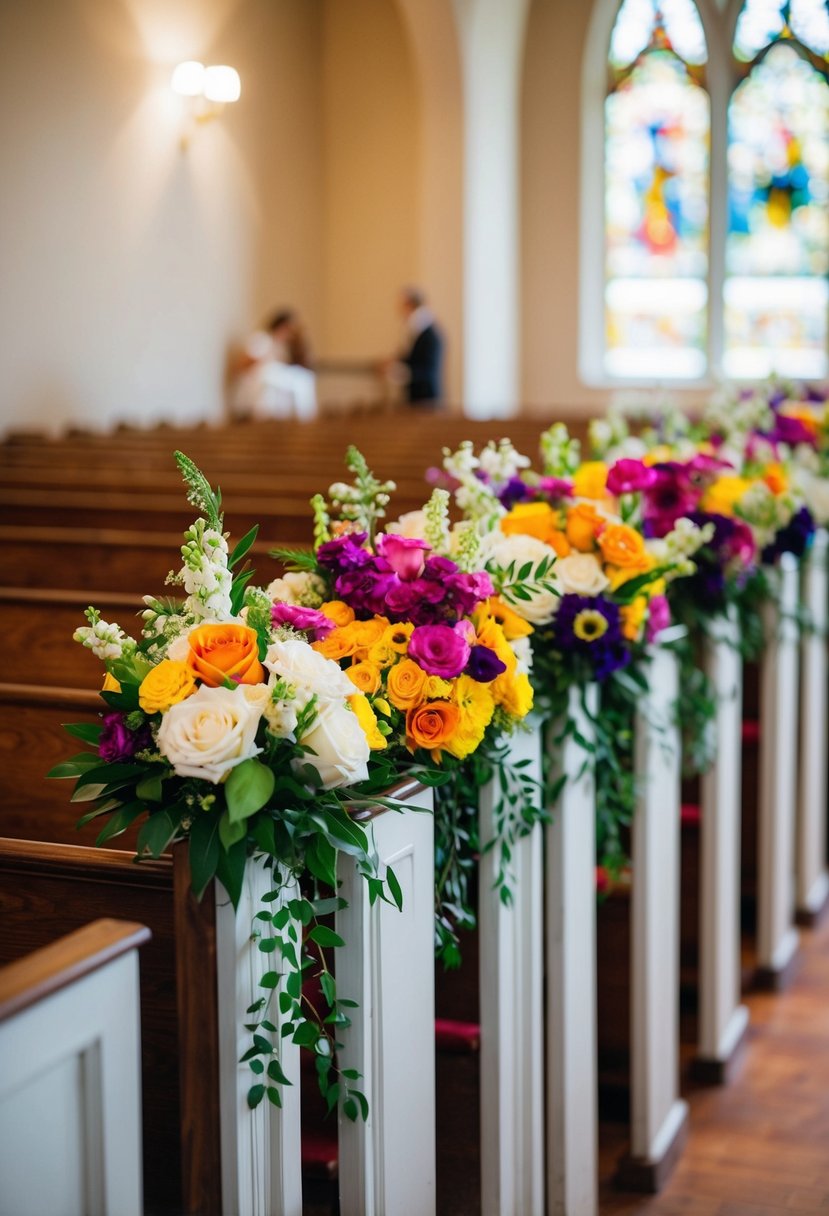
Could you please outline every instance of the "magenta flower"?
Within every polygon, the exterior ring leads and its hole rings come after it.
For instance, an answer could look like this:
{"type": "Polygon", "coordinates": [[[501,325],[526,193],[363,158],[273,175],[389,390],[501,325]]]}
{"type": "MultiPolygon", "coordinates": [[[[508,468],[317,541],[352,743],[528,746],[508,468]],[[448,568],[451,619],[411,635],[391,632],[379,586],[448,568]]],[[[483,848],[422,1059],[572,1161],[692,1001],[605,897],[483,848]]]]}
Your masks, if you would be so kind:
{"type": "Polygon", "coordinates": [[[640,492],[652,486],[657,481],[657,473],[653,468],[646,465],[640,460],[624,458],[615,462],[608,472],[607,483],[607,488],[610,493],[618,497],[624,494],[640,492]]]}
{"type": "Polygon", "coordinates": [[[664,596],[658,595],[652,597],[649,604],[648,620],[646,627],[646,637],[648,642],[653,642],[661,632],[671,625],[671,614],[668,599],[664,596]]]}
{"type": "Polygon", "coordinates": [[[128,728],[125,721],[125,715],[119,712],[112,712],[103,715],[103,725],[98,745],[99,757],[106,763],[117,763],[129,760],[139,751],[152,745],[152,736],[146,723],[135,732],[128,728]]]}
{"type": "Polygon", "coordinates": [[[272,607],[271,616],[273,625],[284,625],[312,635],[312,641],[320,641],[327,637],[335,627],[334,622],[320,611],[297,605],[277,601],[272,607]]]}
{"type": "Polygon", "coordinates": [[[573,486],[571,481],[563,478],[547,476],[544,476],[539,479],[538,488],[545,497],[553,499],[564,498],[569,498],[573,496],[573,486]]]}
{"type": "Polygon", "coordinates": [[[454,678],[461,674],[469,661],[471,650],[469,642],[454,627],[444,624],[418,626],[414,630],[409,641],[408,657],[414,660],[426,673],[448,679],[454,678]]]}
{"type": "Polygon", "coordinates": [[[431,548],[426,542],[418,539],[405,537],[394,534],[383,534],[378,536],[376,545],[379,555],[386,560],[393,571],[402,581],[407,582],[420,577],[425,567],[425,554],[431,548]]]}

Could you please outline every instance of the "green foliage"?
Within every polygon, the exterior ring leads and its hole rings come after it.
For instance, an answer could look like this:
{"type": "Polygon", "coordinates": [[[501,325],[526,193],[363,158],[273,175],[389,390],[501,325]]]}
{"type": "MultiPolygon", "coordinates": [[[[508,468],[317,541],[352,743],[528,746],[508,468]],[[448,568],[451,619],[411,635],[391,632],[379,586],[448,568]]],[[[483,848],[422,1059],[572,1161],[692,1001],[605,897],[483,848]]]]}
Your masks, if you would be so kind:
{"type": "Polygon", "coordinates": [[[219,489],[214,492],[206,478],[191,459],[180,451],[175,451],[174,457],[181,472],[187,491],[187,500],[205,519],[209,527],[218,532],[222,532],[223,518],[221,511],[221,493],[219,489]]]}

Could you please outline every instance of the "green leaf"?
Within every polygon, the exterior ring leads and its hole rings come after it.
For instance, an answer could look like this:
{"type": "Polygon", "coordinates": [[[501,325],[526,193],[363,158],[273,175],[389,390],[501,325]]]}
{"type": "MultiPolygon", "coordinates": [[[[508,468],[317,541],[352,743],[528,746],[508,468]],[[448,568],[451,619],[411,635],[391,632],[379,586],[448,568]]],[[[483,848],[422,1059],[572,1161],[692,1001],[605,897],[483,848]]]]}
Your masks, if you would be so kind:
{"type": "Polygon", "coordinates": [[[92,745],[97,747],[99,743],[101,733],[103,728],[101,724],[82,722],[84,723],[63,724],[64,729],[68,734],[92,745]]]}
{"type": "Polygon", "coordinates": [[[265,1092],[265,1086],[262,1084],[256,1084],[249,1089],[247,1096],[248,1105],[250,1109],[255,1109],[263,1099],[265,1092]]]}
{"type": "Polygon", "coordinates": [[[191,825],[188,851],[191,876],[191,887],[196,897],[200,900],[208,884],[215,874],[220,854],[219,827],[219,816],[202,813],[196,815],[191,825]]]}
{"type": "Polygon", "coordinates": [[[279,1090],[273,1086],[267,1086],[267,1095],[269,1100],[275,1107],[280,1108],[282,1107],[282,1099],[279,1090]]]}
{"type": "Polygon", "coordinates": [[[367,838],[362,828],[352,820],[342,808],[323,805],[308,813],[309,817],[323,828],[329,841],[336,848],[354,857],[365,857],[367,852],[367,838]]]}
{"type": "Polygon", "coordinates": [[[97,837],[95,842],[96,846],[100,846],[109,840],[124,832],[145,809],[141,803],[127,803],[114,813],[97,837]]]}
{"type": "Polygon", "coordinates": [[[99,763],[96,767],[87,769],[79,778],[76,788],[80,788],[90,783],[97,783],[108,785],[120,781],[131,781],[145,774],[146,770],[145,765],[120,763],[104,764],[99,763]]]}
{"type": "Polygon", "coordinates": [[[251,548],[255,541],[259,530],[259,525],[255,524],[237,543],[228,557],[228,566],[231,570],[238,564],[251,548]]]}
{"type": "Polygon", "coordinates": [[[266,816],[259,816],[251,826],[251,832],[260,850],[272,857],[276,854],[275,828],[273,820],[266,816]]]}
{"type": "Polygon", "coordinates": [[[54,766],[46,775],[48,779],[73,778],[78,777],[88,770],[100,767],[100,757],[95,754],[84,752],[54,766]]]}
{"type": "Polygon", "coordinates": [[[163,795],[162,783],[168,771],[160,768],[141,779],[136,786],[136,796],[152,802],[161,802],[163,795]]]}
{"type": "Polygon", "coordinates": [[[274,791],[275,777],[272,770],[255,758],[249,758],[231,770],[224,787],[225,795],[230,821],[235,823],[248,819],[266,804],[274,791]]]}
{"type": "Polygon", "coordinates": [[[386,883],[390,893],[398,909],[402,912],[403,902],[403,896],[400,884],[392,868],[389,866],[386,871],[386,883]]]}
{"type": "Polygon", "coordinates": [[[345,943],[343,938],[327,926],[318,924],[308,934],[309,939],[324,947],[342,947],[345,943]]]}
{"type": "Polygon", "coordinates": [[[80,817],[76,823],[76,829],[79,830],[95,819],[112,811],[122,805],[119,799],[115,798],[108,798],[102,802],[92,810],[80,817]]]}
{"type": "Polygon", "coordinates": [[[267,1072],[270,1079],[280,1084],[289,1085],[293,1084],[287,1077],[284,1072],[278,1059],[272,1059],[268,1066],[267,1072]]]}
{"type": "Polygon", "coordinates": [[[245,822],[232,823],[226,809],[219,820],[219,839],[224,849],[228,851],[235,845],[246,838],[247,833],[245,822]]]}
{"type": "Polygon", "coordinates": [[[280,976],[278,972],[274,971],[268,971],[261,977],[259,982],[260,986],[269,989],[274,989],[279,985],[280,976]]]}
{"type": "Polygon", "coordinates": [[[264,1073],[264,1064],[262,1060],[258,1058],[254,1058],[249,1061],[249,1067],[256,1075],[260,1075],[264,1073]]]}
{"type": "Polygon", "coordinates": [[[319,977],[321,989],[325,1000],[329,1007],[333,1006],[336,998],[336,982],[334,976],[326,971],[322,971],[319,977]]]}
{"type": "Polygon", "coordinates": [[[336,852],[327,840],[318,836],[313,836],[306,846],[305,862],[310,872],[323,883],[330,887],[336,887],[336,852]]]}
{"type": "Polygon", "coordinates": [[[180,824],[182,811],[179,807],[169,810],[161,810],[153,813],[143,825],[139,832],[136,847],[139,854],[148,853],[154,858],[158,858],[170,844],[175,836],[180,824]]]}
{"type": "Polygon", "coordinates": [[[246,843],[243,839],[225,852],[220,853],[219,862],[217,866],[217,876],[226,888],[235,909],[237,907],[241,893],[247,855],[246,843]]]}

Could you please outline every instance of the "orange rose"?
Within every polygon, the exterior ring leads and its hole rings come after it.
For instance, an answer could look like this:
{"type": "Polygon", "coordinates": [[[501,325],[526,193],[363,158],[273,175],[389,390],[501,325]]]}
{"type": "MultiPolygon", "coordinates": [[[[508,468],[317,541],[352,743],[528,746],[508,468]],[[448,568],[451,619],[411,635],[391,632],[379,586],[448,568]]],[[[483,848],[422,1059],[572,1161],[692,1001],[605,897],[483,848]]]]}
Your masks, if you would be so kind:
{"type": "Polygon", "coordinates": [[[319,610],[329,619],[333,621],[336,626],[341,627],[349,624],[354,621],[355,617],[353,609],[343,601],[333,600],[322,604],[319,610]]]}
{"type": "Polygon", "coordinates": [[[554,530],[549,533],[546,542],[556,553],[558,557],[568,557],[571,553],[571,545],[565,533],[561,531],[554,530]]]}
{"type": "Polygon", "coordinates": [[[589,503],[582,503],[571,507],[567,509],[566,532],[566,538],[572,547],[582,552],[589,552],[594,549],[597,533],[606,523],[604,517],[589,503]]]}
{"type": "Polygon", "coordinates": [[[222,687],[227,680],[243,684],[257,684],[265,681],[266,673],[258,658],[258,641],[256,632],[247,626],[234,623],[213,623],[202,625],[192,631],[188,637],[190,648],[188,663],[197,677],[209,687],[222,687]]]}
{"type": "Polygon", "coordinates": [[[433,755],[450,741],[457,730],[459,724],[461,711],[457,705],[449,701],[436,700],[411,709],[407,712],[406,723],[407,746],[411,750],[422,748],[432,751],[433,755]]]}
{"type": "Polygon", "coordinates": [[[604,560],[608,563],[623,569],[633,569],[645,571],[652,567],[653,560],[646,550],[644,539],[636,530],[625,524],[611,524],[603,530],[598,541],[604,560]]]}
{"type": "Polygon", "coordinates": [[[519,503],[505,516],[500,519],[500,530],[506,535],[518,534],[532,536],[546,543],[549,535],[555,528],[557,517],[553,510],[547,503],[538,503],[519,503]]]}
{"type": "Polygon", "coordinates": [[[375,664],[368,661],[361,661],[346,669],[346,674],[359,691],[365,694],[372,694],[380,690],[381,681],[379,668],[375,664]]]}
{"type": "Polygon", "coordinates": [[[388,698],[395,707],[401,710],[408,710],[420,704],[424,697],[428,676],[413,660],[404,659],[388,672],[387,681],[387,690],[388,698]]]}

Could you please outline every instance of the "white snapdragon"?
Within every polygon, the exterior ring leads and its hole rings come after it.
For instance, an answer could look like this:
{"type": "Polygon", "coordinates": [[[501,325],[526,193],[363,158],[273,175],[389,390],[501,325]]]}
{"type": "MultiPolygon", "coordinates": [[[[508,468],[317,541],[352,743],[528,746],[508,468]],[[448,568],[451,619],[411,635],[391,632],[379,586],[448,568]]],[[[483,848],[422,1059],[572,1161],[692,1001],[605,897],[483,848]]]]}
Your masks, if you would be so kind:
{"type": "Polygon", "coordinates": [[[206,527],[203,520],[198,520],[186,531],[182,552],[184,565],[178,576],[187,593],[186,612],[199,620],[203,619],[225,621],[232,617],[230,595],[232,583],[232,574],[227,565],[228,549],[224,536],[217,531],[206,527]]]}
{"type": "Polygon", "coordinates": [[[98,658],[103,661],[113,661],[134,653],[136,645],[133,639],[129,638],[117,624],[107,622],[103,620],[97,610],[91,607],[86,610],[85,614],[90,624],[76,629],[72,638],[91,651],[98,658]]]}
{"type": "Polygon", "coordinates": [[[496,443],[491,440],[481,452],[479,458],[479,466],[496,485],[506,483],[522,469],[530,466],[531,462],[529,458],[519,453],[508,438],[502,438],[496,443]]]}
{"type": "Polygon", "coordinates": [[[578,440],[570,437],[567,427],[562,423],[555,423],[539,437],[545,475],[565,478],[574,473],[581,463],[581,446],[578,440]]]}
{"type": "Polygon", "coordinates": [[[829,480],[817,474],[813,469],[803,466],[796,466],[793,470],[792,487],[797,496],[803,499],[819,526],[826,526],[829,522],[829,480]]]}
{"type": "Polygon", "coordinates": [[[272,602],[279,602],[317,609],[325,600],[325,585],[317,575],[310,571],[287,572],[284,576],[273,580],[265,591],[272,602]]]}
{"type": "Polygon", "coordinates": [[[456,502],[466,518],[473,521],[482,533],[497,527],[499,519],[507,513],[490,486],[476,477],[475,470],[481,467],[480,462],[474,453],[471,441],[464,441],[455,453],[451,453],[448,449],[444,449],[444,468],[460,484],[455,491],[456,502]]]}
{"type": "Polygon", "coordinates": [[[701,547],[713,539],[716,530],[711,522],[700,527],[685,516],[677,520],[673,529],[664,538],[648,541],[647,546],[649,552],[659,564],[669,567],[664,576],[667,581],[692,575],[696,569],[695,563],[691,560],[701,547]]]}

